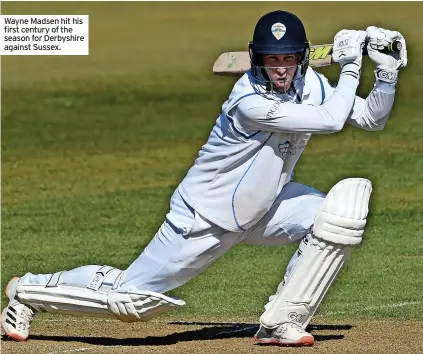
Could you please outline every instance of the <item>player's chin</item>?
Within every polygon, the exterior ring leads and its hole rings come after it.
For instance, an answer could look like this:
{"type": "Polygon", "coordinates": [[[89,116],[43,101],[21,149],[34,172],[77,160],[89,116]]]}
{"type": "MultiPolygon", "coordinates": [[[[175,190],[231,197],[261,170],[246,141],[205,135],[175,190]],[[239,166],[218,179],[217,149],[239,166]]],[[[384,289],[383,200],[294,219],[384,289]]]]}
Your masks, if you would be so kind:
{"type": "Polygon", "coordinates": [[[290,82],[282,81],[274,81],[273,84],[276,89],[283,92],[288,90],[290,85],[290,82]]]}

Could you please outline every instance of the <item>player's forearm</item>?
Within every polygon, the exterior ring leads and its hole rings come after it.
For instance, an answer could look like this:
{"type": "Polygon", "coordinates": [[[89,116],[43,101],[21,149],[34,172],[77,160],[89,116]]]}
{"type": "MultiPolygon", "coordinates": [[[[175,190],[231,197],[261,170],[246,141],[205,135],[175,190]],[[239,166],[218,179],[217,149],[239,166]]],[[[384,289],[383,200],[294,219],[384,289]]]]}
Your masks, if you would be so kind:
{"type": "Polygon", "coordinates": [[[358,84],[358,80],[350,75],[343,73],[340,78],[338,86],[329,99],[322,105],[318,106],[295,104],[289,102],[273,101],[264,99],[259,103],[252,104],[247,100],[240,103],[237,110],[238,120],[247,127],[260,130],[291,132],[318,133],[331,133],[341,130],[352,109],[358,84]]]}
{"type": "Polygon", "coordinates": [[[394,102],[395,92],[395,85],[379,81],[376,81],[374,87],[368,97],[364,100],[358,97],[357,98],[353,109],[350,116],[347,121],[350,124],[365,130],[379,130],[383,129],[388,119],[394,102]]]}

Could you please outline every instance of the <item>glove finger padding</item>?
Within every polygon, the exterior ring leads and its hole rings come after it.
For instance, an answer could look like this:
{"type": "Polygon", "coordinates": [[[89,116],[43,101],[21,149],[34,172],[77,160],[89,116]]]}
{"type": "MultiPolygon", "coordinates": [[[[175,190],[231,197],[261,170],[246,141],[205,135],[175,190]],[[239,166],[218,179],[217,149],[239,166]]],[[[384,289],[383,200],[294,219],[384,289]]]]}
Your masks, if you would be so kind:
{"type": "Polygon", "coordinates": [[[369,57],[375,63],[377,69],[383,69],[393,71],[406,66],[408,61],[406,45],[404,37],[397,31],[392,31],[381,28],[378,28],[374,26],[371,26],[366,29],[369,41],[367,48],[369,57]],[[390,45],[395,41],[399,41],[401,44],[401,50],[398,52],[393,52],[385,54],[377,51],[384,49],[390,45]]]}
{"type": "Polygon", "coordinates": [[[401,51],[400,49],[399,53],[393,53],[399,56],[398,57],[399,64],[398,68],[402,68],[406,67],[408,63],[407,52],[406,43],[404,37],[400,34],[402,33],[397,32],[398,36],[393,39],[396,40],[400,41],[401,45],[401,51]]]}
{"type": "Polygon", "coordinates": [[[392,35],[395,32],[384,30],[374,26],[369,26],[366,31],[369,41],[369,46],[373,49],[378,50],[382,50],[388,46],[389,44],[393,42],[393,38],[392,35]]]}
{"type": "Polygon", "coordinates": [[[397,70],[398,65],[398,61],[394,56],[382,53],[376,49],[372,48],[369,43],[368,48],[367,46],[368,54],[369,58],[375,63],[377,68],[380,69],[393,70],[397,70]]]}

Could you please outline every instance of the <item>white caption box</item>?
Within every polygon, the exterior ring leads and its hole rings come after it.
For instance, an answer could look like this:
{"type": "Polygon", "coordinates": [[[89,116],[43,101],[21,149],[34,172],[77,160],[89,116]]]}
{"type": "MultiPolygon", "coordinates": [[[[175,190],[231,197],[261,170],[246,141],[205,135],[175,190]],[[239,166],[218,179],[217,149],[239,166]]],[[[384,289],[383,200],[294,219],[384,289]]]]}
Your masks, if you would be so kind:
{"type": "Polygon", "coordinates": [[[89,15],[1,15],[0,27],[1,44],[0,55],[89,55],[89,15]]]}

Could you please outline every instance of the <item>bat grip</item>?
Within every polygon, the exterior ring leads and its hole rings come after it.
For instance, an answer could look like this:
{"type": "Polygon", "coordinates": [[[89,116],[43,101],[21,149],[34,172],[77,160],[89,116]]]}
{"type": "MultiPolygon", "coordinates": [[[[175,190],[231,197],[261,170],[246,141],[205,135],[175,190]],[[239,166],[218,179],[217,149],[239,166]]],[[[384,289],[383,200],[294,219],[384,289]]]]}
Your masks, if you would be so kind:
{"type": "MultiPolygon", "coordinates": [[[[401,41],[395,40],[382,50],[380,50],[378,51],[382,53],[399,52],[402,48],[402,43],[400,42],[401,41]]],[[[363,48],[363,55],[368,55],[367,47],[368,43],[368,39],[366,39],[365,44],[365,45],[363,48]]]]}

